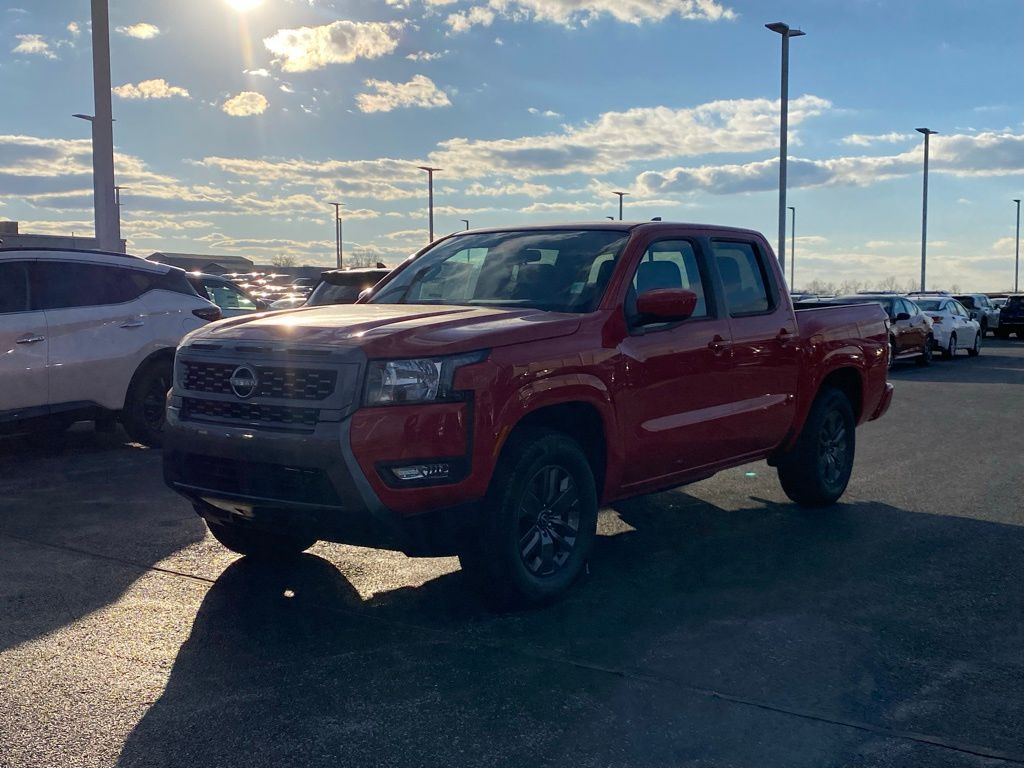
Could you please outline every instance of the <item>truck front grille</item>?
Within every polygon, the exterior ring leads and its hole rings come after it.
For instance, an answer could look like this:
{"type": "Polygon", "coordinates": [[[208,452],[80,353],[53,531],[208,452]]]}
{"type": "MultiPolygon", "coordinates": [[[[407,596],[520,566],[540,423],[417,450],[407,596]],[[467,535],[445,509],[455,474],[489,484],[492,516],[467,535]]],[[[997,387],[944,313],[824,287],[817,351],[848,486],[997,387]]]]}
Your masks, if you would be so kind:
{"type": "MultiPolygon", "coordinates": [[[[325,400],[335,391],[338,375],[336,370],[259,365],[254,367],[259,382],[254,396],[290,400],[325,400]]],[[[183,382],[185,389],[189,391],[219,394],[232,394],[230,378],[239,365],[209,362],[183,361],[183,382]]]]}
{"type": "Polygon", "coordinates": [[[311,431],[315,428],[319,415],[318,409],[269,405],[238,401],[209,400],[185,397],[182,402],[182,419],[189,421],[206,421],[298,431],[311,431]]]}
{"type": "Polygon", "coordinates": [[[190,485],[234,495],[301,503],[336,506],[341,504],[338,494],[324,471],[320,469],[234,460],[215,456],[188,454],[184,457],[183,471],[190,485]]]}

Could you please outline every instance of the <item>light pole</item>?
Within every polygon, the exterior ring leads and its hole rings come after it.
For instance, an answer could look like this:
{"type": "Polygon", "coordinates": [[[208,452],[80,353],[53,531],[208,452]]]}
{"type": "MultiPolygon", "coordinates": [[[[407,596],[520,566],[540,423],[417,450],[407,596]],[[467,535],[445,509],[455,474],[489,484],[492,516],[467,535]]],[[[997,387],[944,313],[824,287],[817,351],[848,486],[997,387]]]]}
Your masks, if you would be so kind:
{"type": "Polygon", "coordinates": [[[343,266],[343,250],[342,227],[342,221],[340,213],[340,208],[344,206],[344,203],[334,202],[330,203],[335,209],[336,250],[336,267],[340,270],[343,266]]]}
{"type": "Polygon", "coordinates": [[[418,168],[428,173],[428,208],[429,230],[429,242],[434,242],[434,207],[433,184],[433,173],[443,169],[426,166],[419,166],[418,168]]]}
{"type": "Polygon", "coordinates": [[[120,224],[115,200],[114,155],[112,128],[112,110],[109,24],[107,0],[91,0],[94,99],[95,115],[92,121],[92,132],[94,200],[96,236],[100,250],[121,251],[120,224]]]}
{"type": "Polygon", "coordinates": [[[1019,265],[1020,243],[1020,209],[1021,199],[1013,199],[1016,204],[1016,233],[1015,256],[1015,269],[1014,292],[1019,292],[1019,265]]]}
{"type": "Polygon", "coordinates": [[[470,223],[468,219],[463,219],[459,220],[461,221],[465,224],[465,228],[467,231],[470,227],[470,223]]]}
{"type": "Polygon", "coordinates": [[[619,221],[623,220],[623,197],[630,194],[627,192],[622,192],[616,191],[612,193],[618,196],[619,210],[619,221]]]}
{"type": "Polygon", "coordinates": [[[926,267],[927,233],[928,193],[929,156],[930,136],[939,132],[926,128],[917,128],[916,131],[924,135],[923,193],[921,253],[921,282],[920,289],[923,293],[926,289],[926,267]]]}
{"type": "Polygon", "coordinates": [[[768,29],[782,36],[781,87],[780,154],[778,218],[779,224],[779,252],[778,256],[783,274],[785,273],[785,256],[787,169],[788,131],[789,41],[791,37],[802,36],[806,34],[798,29],[791,29],[786,23],[777,22],[765,25],[768,29]]]}
{"type": "Polygon", "coordinates": [[[792,289],[795,289],[795,232],[796,208],[792,206],[787,206],[792,215],[791,232],[791,239],[790,256],[791,264],[789,278],[789,284],[792,289]]]}

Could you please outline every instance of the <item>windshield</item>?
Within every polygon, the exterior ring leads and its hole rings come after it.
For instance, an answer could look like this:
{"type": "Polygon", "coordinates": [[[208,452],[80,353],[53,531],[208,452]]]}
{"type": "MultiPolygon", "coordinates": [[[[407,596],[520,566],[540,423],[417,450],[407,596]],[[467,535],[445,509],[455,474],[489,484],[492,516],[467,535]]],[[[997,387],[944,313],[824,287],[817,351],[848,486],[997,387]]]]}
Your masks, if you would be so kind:
{"type": "Polygon", "coordinates": [[[915,299],[915,301],[922,310],[931,311],[940,311],[944,308],[945,300],[931,299],[915,299]]]}
{"type": "Polygon", "coordinates": [[[963,306],[969,309],[976,309],[974,298],[971,296],[954,296],[963,306]]]}
{"type": "Polygon", "coordinates": [[[1006,299],[1006,306],[1011,307],[1018,307],[1022,304],[1024,304],[1024,296],[1013,296],[1006,299]]]}
{"type": "Polygon", "coordinates": [[[420,256],[370,299],[370,303],[395,303],[519,307],[561,312],[589,312],[595,309],[600,300],[628,234],[622,231],[595,230],[573,231],[538,231],[534,230],[458,236],[447,240],[420,256]]]}

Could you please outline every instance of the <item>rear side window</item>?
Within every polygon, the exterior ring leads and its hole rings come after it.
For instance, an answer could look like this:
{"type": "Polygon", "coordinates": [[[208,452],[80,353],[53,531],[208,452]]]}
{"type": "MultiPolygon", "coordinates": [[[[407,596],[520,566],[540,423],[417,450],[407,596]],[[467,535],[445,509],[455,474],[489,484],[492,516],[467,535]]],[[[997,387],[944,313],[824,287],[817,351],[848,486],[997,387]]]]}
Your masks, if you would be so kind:
{"type": "Polygon", "coordinates": [[[255,303],[233,286],[228,283],[217,281],[204,281],[203,285],[211,301],[222,309],[253,311],[257,309],[255,303]]]}
{"type": "Polygon", "coordinates": [[[0,314],[5,314],[28,311],[29,307],[29,294],[27,262],[1,262],[0,267],[0,314]]]}
{"type": "Polygon", "coordinates": [[[768,287],[768,278],[765,267],[753,245],[747,242],[716,241],[712,243],[716,263],[721,277],[730,314],[732,317],[768,312],[772,307],[768,287]]]}
{"type": "Polygon", "coordinates": [[[189,281],[185,272],[177,269],[173,269],[163,274],[150,274],[149,277],[152,285],[152,289],[164,290],[191,296],[198,296],[200,295],[195,288],[189,281]]]}
{"type": "Polygon", "coordinates": [[[32,264],[31,275],[32,302],[35,309],[55,309],[119,304],[133,300],[152,287],[153,280],[148,273],[105,265],[55,261],[40,261],[32,264]]]}

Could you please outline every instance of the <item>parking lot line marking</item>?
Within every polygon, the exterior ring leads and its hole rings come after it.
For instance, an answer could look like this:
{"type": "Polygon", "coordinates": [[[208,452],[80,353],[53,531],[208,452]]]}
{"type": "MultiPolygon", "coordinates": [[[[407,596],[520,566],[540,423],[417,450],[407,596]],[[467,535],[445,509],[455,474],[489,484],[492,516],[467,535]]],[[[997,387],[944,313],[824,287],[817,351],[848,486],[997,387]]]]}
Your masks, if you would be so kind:
{"type": "MultiPolygon", "coordinates": [[[[874,734],[885,738],[910,742],[1011,764],[1024,765],[1024,755],[1018,755],[993,748],[971,744],[928,734],[891,729],[861,721],[845,719],[791,707],[786,707],[691,684],[668,675],[658,675],[643,671],[609,666],[570,657],[527,650],[488,640],[465,641],[447,630],[405,622],[334,606],[320,606],[327,610],[355,618],[367,619],[386,626],[435,634],[450,644],[466,648],[483,647],[498,652],[543,662],[569,665],[579,669],[656,685],[669,685],[696,695],[743,706],[820,723],[874,734]]],[[[146,565],[126,559],[94,552],[75,547],[36,540],[0,531],[0,536],[23,543],[61,550],[114,563],[136,569],[184,579],[212,586],[217,580],[153,565],[146,565]]]]}

